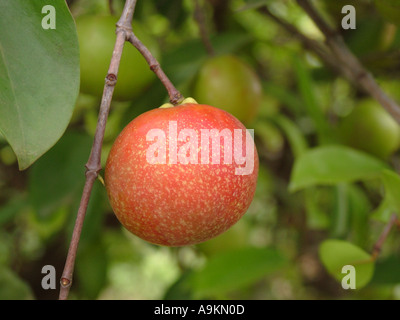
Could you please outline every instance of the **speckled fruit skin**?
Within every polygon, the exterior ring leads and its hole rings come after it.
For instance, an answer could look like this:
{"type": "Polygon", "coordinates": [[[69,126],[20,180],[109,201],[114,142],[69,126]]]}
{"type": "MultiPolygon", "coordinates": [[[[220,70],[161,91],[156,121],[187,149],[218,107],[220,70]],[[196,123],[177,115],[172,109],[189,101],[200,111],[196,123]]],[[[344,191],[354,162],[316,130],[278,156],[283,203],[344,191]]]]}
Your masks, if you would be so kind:
{"type": "MultiPolygon", "coordinates": [[[[240,167],[234,161],[230,164],[225,164],[223,158],[223,143],[221,138],[221,164],[204,164],[200,162],[196,164],[168,164],[168,156],[166,164],[149,164],[146,158],[146,151],[154,141],[146,141],[146,135],[149,130],[155,128],[164,130],[168,135],[169,121],[177,121],[177,133],[182,129],[194,129],[200,135],[200,129],[245,129],[243,124],[227,112],[207,105],[193,104],[189,103],[169,108],[158,108],[147,112],[136,118],[127,125],[115,141],[108,157],[105,170],[105,183],[111,205],[117,217],[124,227],[134,234],[150,243],[167,246],[182,246],[196,244],[210,239],[224,232],[238,221],[247,210],[254,196],[257,181],[259,162],[256,147],[254,146],[254,162],[254,170],[249,175],[235,175],[235,168],[240,167]]],[[[242,143],[243,156],[246,155],[246,144],[242,143]]],[[[177,141],[178,148],[186,142],[177,141]]],[[[167,156],[169,151],[169,146],[167,142],[167,156]]]]}

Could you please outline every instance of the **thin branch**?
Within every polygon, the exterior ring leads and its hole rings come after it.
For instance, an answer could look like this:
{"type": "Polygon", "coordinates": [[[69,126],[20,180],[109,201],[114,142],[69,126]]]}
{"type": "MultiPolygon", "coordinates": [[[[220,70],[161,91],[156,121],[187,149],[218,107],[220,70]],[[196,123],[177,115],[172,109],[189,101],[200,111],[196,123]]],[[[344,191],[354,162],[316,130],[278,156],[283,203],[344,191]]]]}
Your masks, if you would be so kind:
{"type": "Polygon", "coordinates": [[[299,41],[300,40],[304,48],[315,53],[324,63],[336,73],[343,76],[353,84],[356,88],[362,89],[358,81],[353,75],[352,70],[340,63],[338,63],[338,59],[331,53],[328,47],[324,44],[316,40],[310,38],[306,36],[302,33],[293,25],[287,22],[281,18],[272,13],[267,7],[262,7],[258,10],[268,16],[292,35],[296,37],[299,41]]]}
{"type": "Polygon", "coordinates": [[[105,83],[94,140],[89,158],[86,164],[86,179],[76,220],[63,272],[60,283],[60,288],[59,299],[63,300],[67,299],[72,282],[76,254],[84,220],[86,213],[93,185],[101,168],[101,151],[107,119],[114,90],[117,79],[118,71],[123,49],[129,30],[131,30],[131,26],[136,0],[127,0],[120,19],[117,24],[116,31],[116,40],[107,76],[106,75],[105,83]]]}
{"type": "Polygon", "coordinates": [[[340,34],[330,27],[314,7],[308,0],[297,0],[297,2],[314,22],[316,25],[325,36],[325,41],[327,45],[338,60],[337,64],[342,64],[344,68],[350,71],[349,76],[360,84],[360,86],[365,92],[369,94],[383,106],[392,116],[400,124],[400,106],[383,91],[377,83],[374,78],[363,66],[355,55],[348,48],[340,34]]]}
{"type": "Polygon", "coordinates": [[[299,40],[300,40],[304,48],[315,53],[316,55],[320,57],[323,62],[337,73],[341,74],[343,71],[340,65],[337,64],[337,60],[329,51],[329,49],[318,41],[309,38],[302,33],[293,25],[287,22],[273,13],[265,6],[259,8],[259,12],[263,13],[269,17],[282,27],[290,34],[294,36],[299,40]]]}
{"type": "Polygon", "coordinates": [[[166,89],[168,93],[171,104],[176,105],[182,102],[184,98],[180,92],[176,88],[169,79],[160,66],[159,62],[157,60],[147,48],[136,36],[131,29],[127,35],[127,39],[142,55],[146,60],[149,65],[151,70],[155,73],[166,89]]]}
{"type": "Polygon", "coordinates": [[[111,15],[113,16],[115,15],[115,11],[113,5],[113,0],[108,0],[108,8],[111,15]]]}
{"type": "Polygon", "coordinates": [[[194,17],[198,25],[200,33],[201,39],[208,54],[211,56],[215,55],[215,51],[211,43],[208,32],[206,23],[206,19],[204,13],[204,8],[200,6],[199,0],[195,0],[195,4],[194,17]]]}
{"type": "Polygon", "coordinates": [[[380,253],[383,245],[390,231],[394,225],[397,225],[397,227],[400,227],[400,220],[398,219],[396,214],[392,214],[389,221],[386,225],[377,241],[376,242],[373,248],[372,255],[372,260],[375,261],[380,253]]]}

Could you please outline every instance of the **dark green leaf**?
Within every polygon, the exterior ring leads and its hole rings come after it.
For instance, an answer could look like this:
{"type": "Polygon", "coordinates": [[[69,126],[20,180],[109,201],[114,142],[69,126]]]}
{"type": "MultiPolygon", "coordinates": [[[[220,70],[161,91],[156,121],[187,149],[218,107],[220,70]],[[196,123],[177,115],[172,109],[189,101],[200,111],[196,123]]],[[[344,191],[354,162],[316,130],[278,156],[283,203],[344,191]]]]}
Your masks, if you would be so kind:
{"type": "Polygon", "coordinates": [[[92,139],[88,136],[77,133],[67,133],[57,144],[32,167],[29,178],[29,194],[30,200],[36,212],[38,219],[50,219],[52,214],[56,213],[59,206],[67,204],[71,204],[79,201],[85,179],[85,165],[90,153],[92,143],[92,139]]]}
{"type": "Polygon", "coordinates": [[[76,268],[78,280],[77,284],[80,289],[80,294],[84,293],[84,297],[91,300],[96,299],[106,283],[107,274],[108,258],[105,247],[99,239],[98,240],[84,246],[81,246],[77,256],[76,268]]]}
{"type": "Polygon", "coordinates": [[[29,166],[54,145],[64,132],[70,120],[79,90],[79,57],[78,42],[74,22],[64,0],[55,0],[50,2],[45,0],[28,1],[24,0],[1,1],[0,8],[0,130],[13,149],[17,156],[20,169],[25,169],[29,166]],[[48,13],[42,14],[42,7],[50,4],[55,8],[56,16],[56,29],[42,29],[42,20],[48,13]]]}
{"type": "Polygon", "coordinates": [[[272,1],[270,0],[248,0],[244,2],[246,3],[246,4],[239,8],[237,11],[242,11],[251,9],[255,9],[265,5],[272,1]]]}
{"type": "MultiPolygon", "coordinates": [[[[91,195],[88,206],[86,212],[85,218],[85,222],[82,228],[82,232],[80,240],[80,245],[84,245],[96,241],[101,235],[104,218],[106,203],[108,200],[105,187],[101,183],[100,181],[95,181],[92,190],[91,195]]],[[[80,201],[79,195],[76,199],[77,200],[71,210],[75,217],[79,207],[80,201]]],[[[73,226],[75,221],[72,218],[70,228],[70,234],[72,235],[73,226]]]]}
{"type": "Polygon", "coordinates": [[[400,275],[399,271],[400,261],[400,257],[393,255],[381,260],[377,260],[374,276],[372,279],[371,284],[400,284],[400,275]]]}
{"type": "Polygon", "coordinates": [[[286,263],[286,259],[277,251],[273,249],[249,247],[225,252],[211,258],[206,264],[203,269],[193,274],[191,281],[193,290],[198,297],[206,297],[223,294],[233,290],[238,289],[251,284],[269,274],[282,268],[286,263]]]}
{"type": "Polygon", "coordinates": [[[192,298],[192,293],[191,289],[190,280],[192,275],[192,271],[185,271],[180,277],[180,278],[169,287],[166,292],[163,299],[166,300],[187,300],[192,298]]]}
{"type": "Polygon", "coordinates": [[[302,133],[295,123],[285,116],[280,114],[274,116],[272,120],[277,123],[277,124],[281,129],[284,133],[289,143],[295,158],[299,157],[302,154],[308,149],[308,145],[302,133]]]}

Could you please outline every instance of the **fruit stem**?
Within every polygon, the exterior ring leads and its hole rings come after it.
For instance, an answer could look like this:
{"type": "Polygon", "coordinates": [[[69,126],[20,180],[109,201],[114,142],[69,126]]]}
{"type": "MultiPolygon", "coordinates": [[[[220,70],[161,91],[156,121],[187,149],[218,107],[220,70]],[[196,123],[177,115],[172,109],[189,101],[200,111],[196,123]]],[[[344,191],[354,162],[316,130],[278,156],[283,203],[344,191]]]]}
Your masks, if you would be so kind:
{"type": "Polygon", "coordinates": [[[169,79],[162,69],[158,61],[147,48],[136,36],[132,30],[130,30],[127,35],[127,39],[142,55],[145,59],[149,65],[151,70],[155,73],[166,89],[168,93],[170,103],[175,106],[180,104],[184,99],[182,95],[176,88],[169,79]]]}
{"type": "Polygon", "coordinates": [[[380,253],[383,245],[389,233],[393,226],[393,225],[397,225],[397,227],[400,227],[400,221],[398,218],[396,214],[392,214],[389,220],[375,244],[373,248],[372,255],[372,260],[375,261],[380,253]]]}

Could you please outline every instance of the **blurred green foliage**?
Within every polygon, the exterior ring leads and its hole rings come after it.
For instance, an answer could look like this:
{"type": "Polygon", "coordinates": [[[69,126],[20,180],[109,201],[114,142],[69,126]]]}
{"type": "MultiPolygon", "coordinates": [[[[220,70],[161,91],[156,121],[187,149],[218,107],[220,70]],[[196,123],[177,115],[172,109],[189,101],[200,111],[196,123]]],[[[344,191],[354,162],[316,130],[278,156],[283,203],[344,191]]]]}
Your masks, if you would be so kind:
{"type": "MultiPolygon", "coordinates": [[[[366,95],[329,69],[311,52],[304,49],[298,40],[257,9],[262,5],[268,5],[271,11],[283,18],[314,40],[320,41],[324,38],[295,1],[286,0],[250,1],[239,0],[223,1],[200,1],[212,45],[217,54],[233,54],[239,56],[255,69],[263,83],[263,102],[256,118],[248,127],[255,129],[255,138],[260,158],[260,172],[255,198],[248,211],[238,225],[219,237],[197,246],[178,248],[157,247],[140,240],[123,229],[111,211],[103,185],[96,180],[85,221],[77,257],[74,280],[70,295],[71,299],[371,299],[400,299],[400,268],[399,233],[394,231],[390,233],[375,264],[369,261],[361,268],[358,290],[343,290],[337,268],[342,264],[367,258],[391,214],[399,211],[400,180],[396,172],[400,159],[397,151],[385,161],[365,152],[340,144],[339,124],[366,95]]],[[[42,290],[41,283],[43,265],[55,265],[58,279],[62,272],[85,177],[84,173],[96,125],[99,100],[80,94],[68,130],[55,146],[25,171],[19,171],[15,156],[0,134],[0,299],[57,299],[59,290],[42,290]]],[[[208,57],[199,34],[199,27],[194,18],[194,0],[161,1],[139,0],[134,17],[158,40],[161,49],[163,69],[184,96],[190,96],[193,81],[201,65],[208,57]]],[[[352,1],[357,11],[357,30],[338,29],[351,49],[374,75],[387,93],[400,103],[398,61],[400,42],[400,31],[378,13],[371,0],[352,1]]],[[[169,100],[164,88],[157,80],[138,97],[130,102],[113,102],[104,140],[102,159],[103,166],[113,141],[125,125],[136,116],[169,100]]],[[[109,13],[108,0],[75,0],[68,1],[72,15],[109,13]]],[[[322,14],[333,25],[340,26],[340,14],[326,5],[334,0],[314,1],[322,14]]],[[[123,0],[113,0],[115,16],[122,12],[123,0]]]]}

